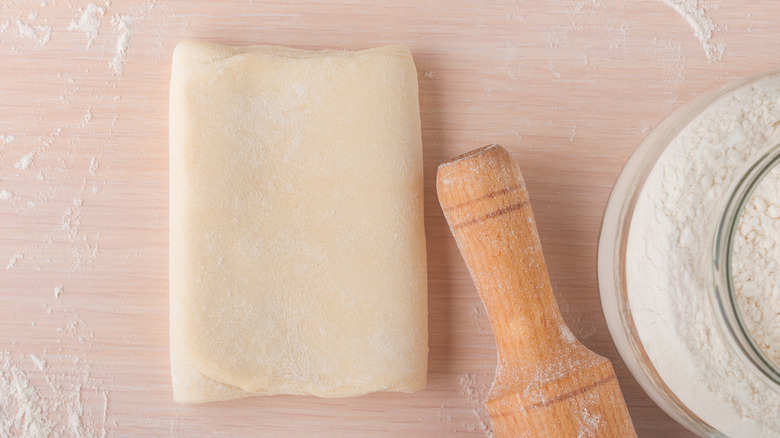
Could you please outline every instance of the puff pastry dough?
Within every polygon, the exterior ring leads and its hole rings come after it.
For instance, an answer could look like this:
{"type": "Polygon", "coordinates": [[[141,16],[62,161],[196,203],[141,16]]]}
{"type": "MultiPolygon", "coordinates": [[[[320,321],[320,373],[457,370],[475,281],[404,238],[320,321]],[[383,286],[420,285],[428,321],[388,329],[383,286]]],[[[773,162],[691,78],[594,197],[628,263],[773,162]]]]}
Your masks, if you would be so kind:
{"type": "Polygon", "coordinates": [[[258,394],[311,394],[324,397],[346,397],[377,391],[415,391],[425,387],[427,363],[427,299],[421,138],[416,73],[409,49],[396,46],[359,51],[311,51],[269,46],[233,47],[185,40],[176,47],[173,60],[170,108],[170,232],[171,364],[175,401],[192,403],[229,399],[258,394]]]}

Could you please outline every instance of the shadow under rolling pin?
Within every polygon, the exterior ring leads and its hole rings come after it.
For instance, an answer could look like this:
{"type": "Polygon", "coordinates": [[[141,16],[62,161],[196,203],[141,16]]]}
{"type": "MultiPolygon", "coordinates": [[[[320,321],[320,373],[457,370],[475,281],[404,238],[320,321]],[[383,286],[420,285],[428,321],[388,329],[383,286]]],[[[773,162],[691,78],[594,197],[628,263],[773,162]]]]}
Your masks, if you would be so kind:
{"type": "Polygon", "coordinates": [[[444,214],[488,313],[497,343],[498,361],[495,379],[486,403],[496,437],[605,437],[630,438],[636,435],[610,360],[591,352],[576,339],[563,320],[553,294],[525,184],[518,166],[505,149],[498,145],[491,145],[460,156],[440,165],[437,174],[437,192],[444,214]]]}

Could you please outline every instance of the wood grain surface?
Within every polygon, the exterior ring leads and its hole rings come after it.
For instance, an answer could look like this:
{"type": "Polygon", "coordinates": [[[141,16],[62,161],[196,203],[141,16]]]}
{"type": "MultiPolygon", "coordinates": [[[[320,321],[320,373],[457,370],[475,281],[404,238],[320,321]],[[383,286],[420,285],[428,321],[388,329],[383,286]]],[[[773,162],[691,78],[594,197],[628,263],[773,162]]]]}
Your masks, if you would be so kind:
{"type": "MultiPolygon", "coordinates": [[[[118,0],[96,4],[104,9],[95,38],[77,27],[87,2],[6,0],[0,3],[0,225],[0,367],[0,387],[9,388],[10,379],[30,385],[38,413],[53,435],[72,436],[363,437],[368,436],[485,436],[488,418],[482,404],[494,375],[495,345],[488,319],[440,210],[434,189],[437,164],[488,143],[499,142],[518,160],[527,183],[553,287],[566,322],[585,346],[612,360],[639,437],[692,437],[651,402],[627,371],[616,352],[602,316],[596,278],[596,246],[602,212],[620,168],[647,133],[676,107],[719,84],[777,66],[776,48],[780,39],[780,3],[772,0],[698,1],[716,27],[710,42],[725,45],[722,58],[710,61],[688,23],[661,0],[452,1],[141,1],[118,0]],[[429,279],[430,364],[428,389],[414,394],[379,394],[336,400],[286,396],[265,397],[195,406],[172,403],[168,353],[168,193],[167,100],[171,50],[184,36],[234,44],[276,44],[310,48],[363,48],[398,42],[412,48],[418,69],[424,146],[429,279]],[[123,37],[130,42],[121,74],[110,67],[123,37]],[[133,32],[118,24],[123,15],[133,32]]],[[[1,422],[18,411],[13,402],[0,413],[1,422]]]]}

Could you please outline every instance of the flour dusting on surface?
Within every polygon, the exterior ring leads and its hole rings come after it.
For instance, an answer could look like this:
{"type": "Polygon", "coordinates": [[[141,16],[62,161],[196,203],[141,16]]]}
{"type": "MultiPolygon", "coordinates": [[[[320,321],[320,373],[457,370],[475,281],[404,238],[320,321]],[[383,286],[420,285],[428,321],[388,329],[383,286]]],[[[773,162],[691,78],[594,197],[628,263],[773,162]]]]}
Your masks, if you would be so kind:
{"type": "Polygon", "coordinates": [[[20,19],[16,19],[16,23],[18,32],[20,36],[24,38],[31,39],[37,39],[37,34],[34,28],[24,23],[20,19]]]}
{"type": "Polygon", "coordinates": [[[51,26],[37,26],[33,27],[23,22],[19,19],[16,20],[17,31],[21,37],[32,40],[36,40],[38,47],[43,47],[49,42],[51,35],[51,26]]]}
{"type": "Polygon", "coordinates": [[[709,61],[720,61],[725,53],[726,47],[725,43],[716,44],[712,42],[712,37],[713,31],[717,29],[712,20],[707,14],[704,8],[700,6],[698,0],[662,0],[686,20],[693,30],[695,35],[701,43],[709,61]]]}
{"type": "Polygon", "coordinates": [[[33,384],[25,371],[14,363],[10,354],[6,352],[0,352],[0,362],[4,363],[0,371],[0,431],[2,436],[23,436],[33,438],[46,438],[51,435],[52,427],[43,408],[40,403],[41,399],[37,389],[33,384]]]}
{"type": "Polygon", "coordinates": [[[442,405],[437,416],[440,424],[440,429],[448,433],[469,432],[479,432],[488,437],[494,437],[489,416],[484,403],[490,389],[493,374],[466,372],[457,376],[459,390],[458,397],[450,400],[442,405]]]}
{"type": "Polygon", "coordinates": [[[30,351],[26,354],[19,351],[0,351],[0,437],[20,436],[38,438],[61,437],[105,437],[115,424],[108,407],[109,393],[105,386],[111,376],[107,368],[97,358],[88,356],[88,352],[106,347],[94,340],[94,334],[76,312],[56,301],[53,314],[51,306],[44,305],[43,309],[49,321],[47,326],[34,326],[33,330],[51,330],[51,342],[38,351],[30,351]]]}
{"type": "Polygon", "coordinates": [[[6,270],[9,270],[15,267],[16,263],[20,260],[24,258],[24,254],[22,253],[15,253],[9,260],[9,261],[6,266],[6,270]]]}
{"type": "Polygon", "coordinates": [[[24,156],[18,161],[14,164],[15,168],[24,170],[30,168],[34,161],[35,155],[37,151],[33,150],[24,156]]]}
{"type": "Polygon", "coordinates": [[[102,18],[105,12],[105,8],[99,6],[94,3],[90,3],[82,12],[78,20],[74,20],[70,23],[69,30],[73,31],[75,30],[84,31],[88,39],[86,45],[87,50],[92,46],[94,41],[98,36],[102,18]]]}
{"type": "Polygon", "coordinates": [[[39,357],[38,355],[34,354],[30,354],[30,358],[35,365],[37,367],[39,371],[45,371],[46,365],[46,360],[39,357]]]}
{"type": "Polygon", "coordinates": [[[111,20],[119,34],[117,39],[115,56],[114,57],[109,64],[112,70],[117,74],[121,74],[123,71],[127,56],[130,49],[130,45],[133,35],[133,24],[136,20],[136,17],[127,15],[117,15],[111,20]]]}
{"type": "Polygon", "coordinates": [[[7,145],[17,140],[17,137],[14,135],[0,135],[0,151],[2,151],[5,147],[7,145]]]}

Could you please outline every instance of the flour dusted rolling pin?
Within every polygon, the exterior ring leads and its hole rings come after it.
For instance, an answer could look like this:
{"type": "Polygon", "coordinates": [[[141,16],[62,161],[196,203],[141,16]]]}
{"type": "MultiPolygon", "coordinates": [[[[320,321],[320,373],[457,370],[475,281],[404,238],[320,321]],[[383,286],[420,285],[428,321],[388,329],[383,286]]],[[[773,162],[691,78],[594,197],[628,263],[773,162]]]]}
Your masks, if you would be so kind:
{"type": "Polygon", "coordinates": [[[465,154],[439,166],[437,177],[437,189],[440,203],[455,239],[488,312],[498,346],[498,362],[495,379],[486,404],[497,437],[636,437],[635,432],[610,361],[594,353],[577,341],[563,320],[553,295],[525,184],[517,164],[500,145],[492,145],[465,154]]]}

